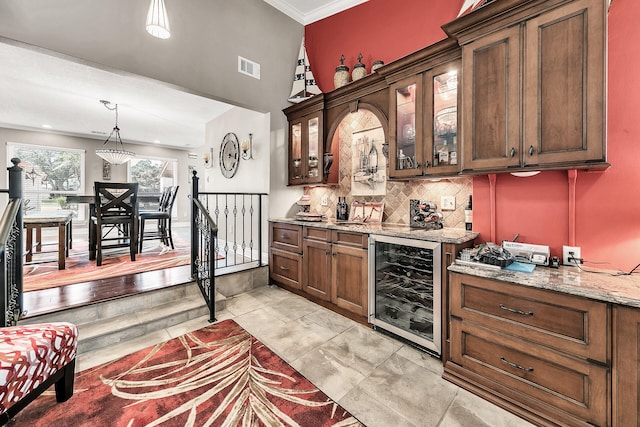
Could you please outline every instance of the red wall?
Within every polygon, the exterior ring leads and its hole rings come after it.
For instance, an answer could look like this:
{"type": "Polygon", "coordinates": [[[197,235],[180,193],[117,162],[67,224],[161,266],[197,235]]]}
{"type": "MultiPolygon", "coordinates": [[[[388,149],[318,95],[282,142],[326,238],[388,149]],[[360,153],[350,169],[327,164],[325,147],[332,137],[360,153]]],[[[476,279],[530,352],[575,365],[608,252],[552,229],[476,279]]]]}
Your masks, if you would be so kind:
{"type": "MultiPolygon", "coordinates": [[[[593,267],[630,269],[640,262],[640,58],[637,47],[640,42],[640,26],[636,23],[640,15],[640,0],[613,0],[609,13],[608,126],[608,161],[613,166],[604,172],[578,172],[575,188],[576,214],[573,222],[569,217],[569,184],[567,171],[544,172],[534,177],[521,178],[499,173],[496,179],[496,241],[510,240],[518,233],[520,242],[551,245],[552,255],[561,255],[561,247],[570,243],[570,224],[575,223],[575,245],[582,247],[582,257],[588,261],[607,262],[611,265],[587,265],[593,267]]],[[[360,51],[368,71],[373,60],[381,59],[388,63],[446,37],[439,26],[454,19],[463,0],[404,0],[401,7],[391,0],[371,0],[346,11],[309,25],[305,29],[305,42],[313,71],[320,88],[325,92],[333,90],[333,75],[342,53],[346,59],[345,64],[352,68],[360,51]]],[[[490,240],[491,225],[489,215],[489,181],[487,176],[474,177],[474,230],[480,232],[480,240],[490,240]]]]}

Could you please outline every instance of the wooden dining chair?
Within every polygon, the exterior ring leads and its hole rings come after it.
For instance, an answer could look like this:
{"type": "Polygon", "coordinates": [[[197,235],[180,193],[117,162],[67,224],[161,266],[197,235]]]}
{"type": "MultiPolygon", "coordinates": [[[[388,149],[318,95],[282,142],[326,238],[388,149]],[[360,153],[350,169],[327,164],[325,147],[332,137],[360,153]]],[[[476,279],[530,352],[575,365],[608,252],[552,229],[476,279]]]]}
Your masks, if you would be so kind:
{"type": "Polygon", "coordinates": [[[96,253],[90,253],[90,259],[95,258],[97,266],[101,266],[103,257],[102,249],[129,247],[131,260],[135,261],[137,250],[138,220],[137,209],[137,201],[138,183],[123,183],[95,182],[94,186],[95,196],[95,212],[90,221],[90,249],[96,253]]]}
{"type": "Polygon", "coordinates": [[[145,240],[161,240],[163,244],[174,249],[174,245],[171,227],[172,218],[171,218],[173,206],[178,192],[179,186],[173,186],[165,188],[161,197],[158,211],[148,212],[139,212],[140,233],[139,244],[139,252],[142,252],[143,244],[145,240]],[[147,220],[157,220],[157,230],[145,233],[145,224],[147,220]]]}

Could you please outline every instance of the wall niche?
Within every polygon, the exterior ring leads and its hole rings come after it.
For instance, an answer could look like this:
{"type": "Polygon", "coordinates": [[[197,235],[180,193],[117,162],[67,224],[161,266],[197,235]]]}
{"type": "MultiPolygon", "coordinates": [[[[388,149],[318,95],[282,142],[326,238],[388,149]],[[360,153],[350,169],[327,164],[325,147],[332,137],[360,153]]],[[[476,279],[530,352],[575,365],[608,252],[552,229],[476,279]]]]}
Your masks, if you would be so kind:
{"type": "MultiPolygon", "coordinates": [[[[372,202],[384,202],[384,221],[390,223],[409,224],[409,199],[428,200],[434,202],[441,211],[441,196],[454,196],[456,200],[455,210],[442,211],[444,216],[443,223],[445,227],[464,228],[464,209],[467,203],[468,197],[472,192],[472,177],[466,176],[436,180],[423,179],[403,180],[404,181],[386,179],[384,195],[352,195],[352,183],[354,171],[353,154],[353,147],[354,135],[369,130],[380,128],[385,129],[377,116],[370,110],[362,108],[355,112],[348,113],[337,126],[332,138],[332,147],[339,147],[334,153],[339,152],[339,177],[337,186],[311,186],[305,187],[304,192],[311,196],[311,209],[326,216],[328,219],[335,220],[336,216],[335,208],[339,197],[346,197],[348,205],[354,200],[372,202]],[[325,195],[328,200],[328,206],[322,206],[321,202],[325,195]]],[[[388,133],[384,130],[384,135],[388,144],[388,133]]],[[[384,164],[389,165],[385,159],[384,164]]],[[[384,175],[388,177],[388,172],[384,175]]]]}

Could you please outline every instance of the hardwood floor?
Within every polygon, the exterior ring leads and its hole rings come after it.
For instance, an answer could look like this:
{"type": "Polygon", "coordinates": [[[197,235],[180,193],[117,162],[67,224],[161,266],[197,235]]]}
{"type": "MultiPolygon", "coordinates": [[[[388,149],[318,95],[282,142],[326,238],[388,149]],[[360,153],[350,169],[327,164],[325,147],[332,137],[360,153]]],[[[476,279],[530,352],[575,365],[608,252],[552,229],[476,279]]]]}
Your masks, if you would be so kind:
{"type": "Polygon", "coordinates": [[[190,265],[158,270],[129,275],[107,278],[94,281],[74,284],[42,290],[24,292],[23,297],[23,308],[26,312],[25,318],[55,312],[99,302],[150,291],[191,282],[190,265]]]}

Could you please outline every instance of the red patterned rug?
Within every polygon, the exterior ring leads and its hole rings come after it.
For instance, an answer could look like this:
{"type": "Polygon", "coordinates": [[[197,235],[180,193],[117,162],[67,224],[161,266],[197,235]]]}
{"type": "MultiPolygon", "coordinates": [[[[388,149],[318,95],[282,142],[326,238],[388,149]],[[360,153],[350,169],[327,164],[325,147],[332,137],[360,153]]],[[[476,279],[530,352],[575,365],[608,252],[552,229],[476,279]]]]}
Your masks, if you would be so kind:
{"type": "MultiPolygon", "coordinates": [[[[73,248],[65,262],[66,266],[65,270],[58,270],[57,261],[39,264],[25,265],[23,269],[23,291],[31,291],[51,288],[64,285],[91,281],[109,277],[113,277],[186,265],[190,263],[190,250],[189,243],[181,239],[174,237],[174,250],[161,246],[159,241],[152,241],[144,245],[142,253],[136,254],[136,261],[131,261],[128,249],[124,248],[113,249],[104,251],[102,266],[97,267],[95,261],[88,260],[88,245],[87,241],[73,242],[73,248]]],[[[46,258],[58,257],[54,254],[34,254],[34,260],[46,258]]]]}
{"type": "Polygon", "coordinates": [[[160,425],[165,426],[292,426],[310,427],[339,426],[363,426],[356,419],[260,342],[232,320],[225,320],[94,368],[76,373],[74,397],[63,403],[56,403],[53,388],[38,398],[15,417],[14,426],[117,426],[126,427],[160,425]]]}

